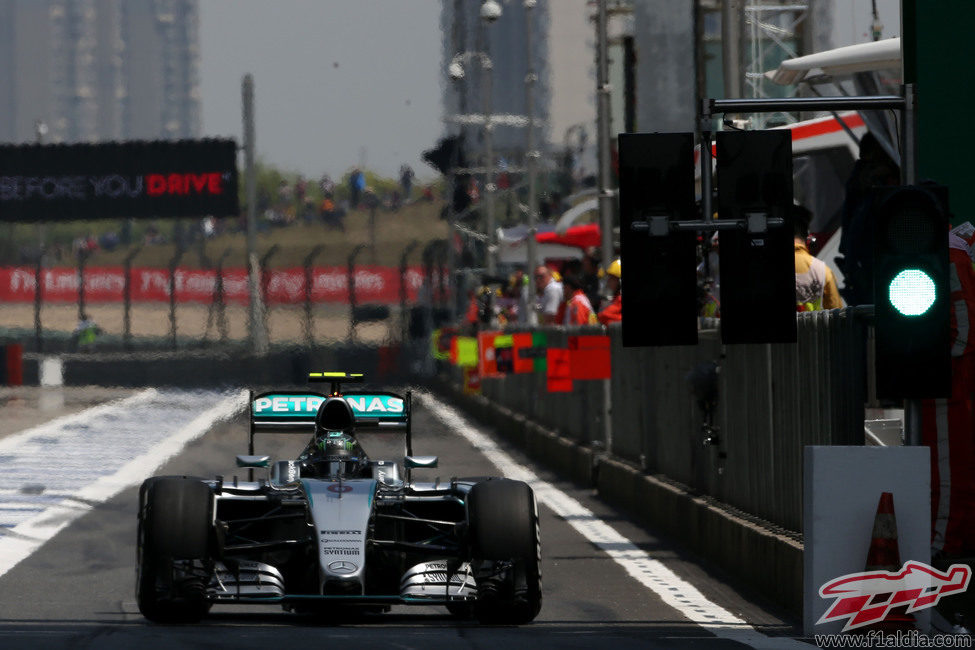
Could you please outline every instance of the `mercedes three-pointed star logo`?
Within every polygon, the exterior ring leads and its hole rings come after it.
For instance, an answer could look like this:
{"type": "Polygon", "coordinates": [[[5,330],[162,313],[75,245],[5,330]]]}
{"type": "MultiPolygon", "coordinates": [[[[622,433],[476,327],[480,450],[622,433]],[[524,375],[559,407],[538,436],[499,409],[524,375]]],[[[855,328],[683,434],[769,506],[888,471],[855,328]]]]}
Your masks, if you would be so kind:
{"type": "Polygon", "coordinates": [[[358,569],[357,565],[348,561],[341,560],[332,562],[328,565],[328,569],[334,573],[341,574],[349,574],[354,572],[358,569]]]}

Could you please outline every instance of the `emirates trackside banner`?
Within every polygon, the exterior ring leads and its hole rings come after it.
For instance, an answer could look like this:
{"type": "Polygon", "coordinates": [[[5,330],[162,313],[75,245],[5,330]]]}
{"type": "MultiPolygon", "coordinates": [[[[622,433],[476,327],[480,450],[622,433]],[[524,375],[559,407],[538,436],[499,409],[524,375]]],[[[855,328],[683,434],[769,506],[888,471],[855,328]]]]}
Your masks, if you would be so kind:
{"type": "Polygon", "coordinates": [[[0,221],[82,220],[116,218],[135,218],[233,216],[239,214],[236,143],[229,139],[37,145],[0,145],[0,221]]]}
{"type": "MultiPolygon", "coordinates": [[[[399,268],[372,266],[357,267],[355,278],[356,303],[399,303],[402,294],[399,268]]],[[[305,300],[305,271],[301,268],[271,270],[263,277],[263,289],[267,302],[279,304],[302,304],[305,300]]],[[[211,303],[216,299],[217,276],[215,271],[177,268],[174,274],[173,288],[177,302],[211,303]]],[[[84,270],[85,301],[90,302],[122,302],[125,284],[125,274],[122,268],[89,267],[84,270]]],[[[133,302],[155,302],[170,301],[170,275],[167,269],[132,268],[129,293],[133,302]]],[[[347,303],[349,299],[347,267],[314,267],[311,273],[311,300],[315,302],[347,303]]],[[[76,268],[63,267],[44,269],[41,274],[42,298],[45,302],[74,302],[78,300],[79,276],[76,268]]],[[[35,294],[35,269],[28,267],[2,267],[0,271],[0,302],[33,302],[35,294]]],[[[242,269],[224,269],[222,276],[224,302],[248,303],[248,274],[242,269]]],[[[405,276],[407,299],[414,302],[423,282],[420,266],[408,268],[405,276]]]]}

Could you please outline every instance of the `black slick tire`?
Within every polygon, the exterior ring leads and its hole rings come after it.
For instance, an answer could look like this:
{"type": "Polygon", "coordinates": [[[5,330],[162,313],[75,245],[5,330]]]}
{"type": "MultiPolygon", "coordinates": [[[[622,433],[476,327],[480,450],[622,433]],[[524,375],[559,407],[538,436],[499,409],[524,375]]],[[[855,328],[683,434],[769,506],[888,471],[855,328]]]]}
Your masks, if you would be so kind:
{"type": "Polygon", "coordinates": [[[209,604],[205,597],[206,584],[202,577],[183,576],[177,580],[173,562],[196,560],[203,566],[207,564],[212,516],[213,498],[211,489],[199,479],[182,477],[154,477],[145,481],[140,489],[137,552],[137,573],[136,598],[141,614],[150,621],[161,623],[183,623],[199,621],[209,610],[209,604]]]}
{"type": "Polygon", "coordinates": [[[469,544],[473,561],[483,567],[508,566],[502,575],[494,574],[478,578],[478,599],[474,607],[474,615],[481,623],[515,625],[528,623],[538,615],[542,604],[540,563],[541,551],[536,500],[531,489],[525,482],[503,479],[496,479],[476,484],[468,495],[469,544]]]}

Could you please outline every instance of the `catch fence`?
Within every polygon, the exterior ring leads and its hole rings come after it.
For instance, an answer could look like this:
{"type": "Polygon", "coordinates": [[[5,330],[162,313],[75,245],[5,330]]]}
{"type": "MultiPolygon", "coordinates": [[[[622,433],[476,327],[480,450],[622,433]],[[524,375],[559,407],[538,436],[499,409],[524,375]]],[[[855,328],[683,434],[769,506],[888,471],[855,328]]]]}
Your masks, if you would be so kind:
{"type": "MultiPolygon", "coordinates": [[[[76,266],[0,266],[0,338],[23,342],[28,351],[51,352],[69,350],[74,346],[72,334],[84,319],[96,323],[102,333],[98,339],[100,349],[196,348],[219,343],[235,344],[248,340],[249,280],[241,259],[233,266],[229,249],[202,269],[182,265],[183,255],[177,253],[164,268],[139,266],[140,247],[133,248],[118,267],[91,267],[81,255],[76,266]]],[[[400,266],[365,265],[357,259],[366,246],[357,247],[341,265],[324,265],[320,259],[324,247],[315,247],[297,266],[270,268],[279,249],[275,245],[260,254],[257,287],[264,305],[267,328],[272,342],[313,345],[337,341],[379,342],[405,339],[413,322],[422,317],[419,306],[430,307],[425,313],[446,312],[445,256],[438,245],[426,245],[418,259],[408,259],[419,243],[413,242],[403,248],[400,266]]]]}

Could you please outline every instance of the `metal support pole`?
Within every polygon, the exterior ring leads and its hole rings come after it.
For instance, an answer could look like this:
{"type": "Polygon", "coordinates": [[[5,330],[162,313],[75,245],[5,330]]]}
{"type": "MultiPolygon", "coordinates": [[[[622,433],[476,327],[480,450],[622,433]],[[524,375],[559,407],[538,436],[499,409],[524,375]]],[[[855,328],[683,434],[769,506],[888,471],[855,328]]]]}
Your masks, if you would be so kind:
{"type": "MultiPolygon", "coordinates": [[[[38,243],[37,263],[35,269],[35,290],[34,311],[35,343],[36,351],[41,352],[43,348],[43,334],[41,318],[42,294],[42,270],[45,251],[45,234],[44,223],[38,222],[36,228],[38,243]]],[[[38,145],[42,145],[44,136],[49,131],[46,122],[38,118],[34,123],[35,131],[35,140],[38,145]]]]}
{"type": "Polygon", "coordinates": [[[356,258],[362,250],[368,247],[364,244],[359,244],[353,250],[348,258],[347,271],[348,274],[347,279],[350,310],[350,320],[348,334],[348,339],[349,343],[355,343],[355,330],[357,325],[356,312],[357,305],[355,284],[355,268],[356,258]]]}
{"type": "Polygon", "coordinates": [[[611,188],[611,165],[610,92],[609,76],[607,0],[598,0],[597,29],[597,103],[598,153],[599,161],[598,194],[599,215],[602,235],[601,240],[602,263],[606,268],[612,261],[614,251],[612,237],[614,202],[615,193],[611,188]]]}
{"type": "Polygon", "coordinates": [[[43,336],[41,319],[42,291],[43,284],[42,280],[43,248],[39,248],[35,269],[35,285],[34,308],[35,345],[37,353],[43,351],[43,336]]]}
{"type": "Polygon", "coordinates": [[[527,67],[526,83],[527,135],[526,165],[528,181],[527,209],[528,225],[527,254],[527,266],[526,273],[531,277],[538,264],[536,234],[537,230],[537,179],[536,172],[539,153],[536,149],[534,118],[535,120],[535,85],[537,81],[537,75],[535,71],[532,42],[534,4],[525,3],[526,45],[527,67]]]}
{"type": "MultiPolygon", "coordinates": [[[[457,216],[454,211],[454,198],[456,190],[457,176],[456,169],[459,165],[460,142],[464,141],[465,131],[464,126],[458,126],[458,145],[452,149],[446,184],[447,192],[446,219],[448,226],[448,291],[451,296],[456,296],[458,287],[456,274],[457,264],[454,247],[457,232],[455,226],[457,216]]],[[[453,0],[453,23],[451,27],[451,51],[456,53],[465,51],[466,31],[463,21],[465,15],[462,10],[463,0],[453,0]]],[[[406,258],[418,243],[411,243],[404,251],[401,260],[401,341],[407,341],[406,287],[405,280],[406,258]]],[[[463,85],[457,95],[459,112],[463,114],[467,112],[467,86],[463,85]]],[[[450,312],[451,320],[457,312],[457,301],[455,297],[451,302],[450,312]]],[[[448,127],[446,136],[450,137],[450,127],[448,127]]]]}
{"type": "Polygon", "coordinates": [[[137,246],[127,254],[123,261],[124,269],[123,302],[123,346],[126,351],[131,351],[132,347],[131,342],[131,270],[132,262],[135,257],[141,250],[141,246],[137,246]]]}
{"type": "Polygon", "coordinates": [[[744,5],[742,0],[722,0],[721,9],[721,21],[722,56],[725,97],[741,97],[743,93],[742,38],[742,26],[744,22],[744,5]]]}
{"type": "Polygon", "coordinates": [[[407,274],[407,261],[410,254],[420,243],[416,240],[412,240],[404,250],[401,256],[400,265],[400,307],[401,329],[401,341],[406,341],[408,337],[408,316],[407,307],[408,297],[407,274]]]}
{"type": "Polygon", "coordinates": [[[813,97],[765,98],[705,99],[706,112],[713,114],[720,113],[738,113],[818,111],[869,110],[903,110],[905,102],[903,97],[896,95],[879,95],[873,96],[813,97]]]}
{"type": "Polygon", "coordinates": [[[902,179],[905,185],[913,185],[917,183],[917,97],[914,84],[905,84],[903,88],[904,100],[904,109],[902,113],[902,138],[904,150],[902,154],[902,179]]]}
{"type": "Polygon", "coordinates": [[[305,335],[309,347],[314,347],[315,341],[313,326],[312,296],[313,282],[313,278],[312,265],[316,256],[324,249],[324,245],[318,243],[305,258],[303,262],[305,281],[304,287],[305,335]]]}
{"type": "Polygon", "coordinates": [[[486,54],[482,54],[481,58],[482,70],[482,81],[484,96],[484,122],[483,131],[486,162],[485,160],[486,171],[484,191],[486,219],[487,241],[487,247],[486,266],[488,275],[493,276],[496,272],[496,256],[497,250],[495,216],[494,209],[494,194],[495,190],[494,177],[493,126],[491,122],[492,102],[492,62],[486,54]]]}
{"type": "Polygon", "coordinates": [[[612,400],[611,379],[602,379],[603,389],[603,411],[602,415],[603,421],[603,434],[604,450],[606,454],[612,456],[613,450],[612,408],[612,400]]]}
{"type": "Polygon", "coordinates": [[[378,264],[378,259],[376,243],[376,218],[378,197],[370,197],[369,216],[369,232],[371,255],[371,261],[373,265],[378,264]]]}
{"type": "Polygon", "coordinates": [[[226,319],[225,287],[223,280],[223,270],[225,261],[232,251],[228,246],[221,255],[217,262],[216,273],[215,295],[216,305],[216,326],[221,344],[226,343],[228,336],[228,331],[226,319]]]}
{"type": "Polygon", "coordinates": [[[436,250],[436,240],[429,242],[424,248],[421,255],[423,270],[423,289],[421,289],[421,296],[423,320],[423,328],[424,336],[428,335],[433,329],[433,306],[435,298],[434,281],[434,269],[436,250]]]}
{"type": "Polygon", "coordinates": [[[171,346],[173,350],[177,350],[177,328],[176,305],[175,273],[179,263],[185,251],[178,248],[175,255],[171,259],[169,263],[169,285],[168,283],[170,309],[169,310],[170,330],[171,346]]]}
{"type": "Polygon", "coordinates": [[[701,199],[701,205],[702,219],[707,223],[711,223],[713,214],[712,205],[712,177],[711,160],[712,146],[711,141],[712,117],[709,100],[704,99],[702,103],[701,113],[699,122],[700,138],[701,199]]]}
{"type": "Polygon", "coordinates": [[[270,275],[268,270],[270,259],[279,251],[280,247],[278,244],[274,244],[259,258],[258,265],[259,272],[258,276],[259,282],[259,301],[262,308],[260,311],[261,323],[261,330],[266,339],[269,341],[268,317],[269,315],[267,307],[268,301],[268,292],[270,280],[270,275]]]}
{"type": "Polygon", "coordinates": [[[447,268],[447,252],[448,244],[447,240],[439,240],[441,245],[438,251],[438,262],[439,266],[438,271],[441,294],[440,305],[441,309],[446,313],[450,311],[450,297],[448,291],[447,268]]]}
{"type": "MultiPolygon", "coordinates": [[[[447,284],[448,304],[451,321],[457,312],[456,305],[456,297],[457,288],[456,269],[457,265],[454,244],[456,238],[455,219],[453,207],[454,185],[456,181],[456,175],[452,169],[457,165],[452,161],[446,184],[448,194],[446,207],[448,228],[447,243],[447,284]]],[[[401,275],[401,283],[405,276],[401,275]]]]}
{"type": "Polygon", "coordinates": [[[249,319],[249,333],[253,351],[263,356],[268,350],[268,336],[264,326],[263,309],[258,283],[259,263],[256,248],[256,185],[255,162],[254,87],[252,74],[246,74],[243,79],[242,88],[245,169],[246,199],[247,203],[246,222],[246,239],[248,274],[248,285],[250,302],[249,319]]]}
{"type": "Polygon", "coordinates": [[[78,321],[85,320],[86,310],[85,279],[85,268],[88,257],[90,253],[86,250],[80,250],[78,257],[78,268],[77,272],[78,288],[78,321]]]}
{"type": "MultiPolygon", "coordinates": [[[[914,84],[905,84],[903,88],[904,100],[904,109],[902,113],[902,140],[903,144],[902,161],[902,179],[905,185],[915,185],[917,181],[917,99],[914,84]]],[[[922,444],[921,404],[919,399],[907,399],[904,403],[904,435],[905,444],[916,446],[922,444]]]]}

